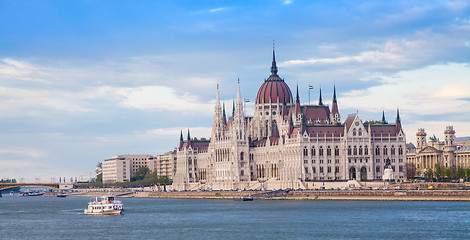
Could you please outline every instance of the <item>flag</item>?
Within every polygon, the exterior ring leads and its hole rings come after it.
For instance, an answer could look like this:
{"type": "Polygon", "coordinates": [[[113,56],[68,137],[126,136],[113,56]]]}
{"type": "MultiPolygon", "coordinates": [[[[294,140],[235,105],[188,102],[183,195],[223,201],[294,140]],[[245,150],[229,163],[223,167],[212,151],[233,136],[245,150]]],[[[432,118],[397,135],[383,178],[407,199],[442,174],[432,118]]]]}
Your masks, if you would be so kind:
{"type": "Polygon", "coordinates": [[[245,103],[250,101],[248,100],[250,99],[245,98],[244,101],[245,103]]]}
{"type": "Polygon", "coordinates": [[[462,149],[462,145],[457,145],[456,148],[456,150],[461,150],[462,149]]]}
{"type": "Polygon", "coordinates": [[[313,85],[309,85],[309,90],[312,89],[313,89],[313,85]]]}

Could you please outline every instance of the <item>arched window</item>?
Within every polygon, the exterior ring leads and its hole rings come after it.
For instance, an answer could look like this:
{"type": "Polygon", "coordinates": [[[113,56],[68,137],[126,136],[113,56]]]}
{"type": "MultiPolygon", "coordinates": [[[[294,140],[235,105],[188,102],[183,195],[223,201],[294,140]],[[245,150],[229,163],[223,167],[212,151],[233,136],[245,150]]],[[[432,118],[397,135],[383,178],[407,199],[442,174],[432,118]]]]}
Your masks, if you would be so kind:
{"type": "Polygon", "coordinates": [[[399,146],[399,151],[398,149],[399,155],[403,155],[403,150],[402,146],[399,146]]]}
{"type": "Polygon", "coordinates": [[[339,156],[339,149],[337,145],[335,148],[335,156],[339,156]]]}
{"type": "Polygon", "coordinates": [[[358,132],[358,136],[362,136],[362,129],[359,129],[358,132]]]}
{"type": "Polygon", "coordinates": [[[265,126],[265,131],[266,137],[269,137],[269,130],[268,125],[268,121],[266,121],[265,126]]]}
{"type": "Polygon", "coordinates": [[[383,155],[387,155],[388,153],[387,148],[388,147],[384,146],[383,151],[383,155]]]}
{"type": "Polygon", "coordinates": [[[240,161],[243,161],[244,159],[244,152],[241,152],[240,155],[240,161]]]}
{"type": "Polygon", "coordinates": [[[353,136],[356,136],[356,129],[354,127],[353,132],[353,136]]]}
{"type": "Polygon", "coordinates": [[[316,154],[316,152],[314,147],[312,147],[311,150],[311,156],[315,156],[316,154]]]}
{"type": "Polygon", "coordinates": [[[362,155],[363,150],[361,145],[360,147],[359,145],[359,155],[362,155]]]}
{"type": "Polygon", "coordinates": [[[307,147],[304,147],[303,152],[303,156],[308,156],[308,152],[307,147]]]}
{"type": "Polygon", "coordinates": [[[273,120],[272,125],[272,135],[270,136],[276,136],[277,124],[275,120],[273,120]]]}
{"type": "Polygon", "coordinates": [[[392,144],[391,151],[391,155],[395,155],[395,148],[392,144]]]}
{"type": "Polygon", "coordinates": [[[353,155],[357,155],[357,149],[355,145],[353,148],[353,155]]]}
{"type": "Polygon", "coordinates": [[[319,151],[319,156],[323,156],[323,150],[322,146],[320,146],[319,151]]]}
{"type": "Polygon", "coordinates": [[[375,155],[380,155],[380,149],[377,145],[376,147],[375,151],[375,155]]]}
{"type": "Polygon", "coordinates": [[[348,155],[351,155],[351,146],[348,146],[348,155]]]}
{"type": "Polygon", "coordinates": [[[327,156],[331,156],[331,149],[329,145],[327,148],[327,156]]]}
{"type": "Polygon", "coordinates": [[[366,145],[364,148],[364,155],[368,155],[368,148],[366,145]]]}

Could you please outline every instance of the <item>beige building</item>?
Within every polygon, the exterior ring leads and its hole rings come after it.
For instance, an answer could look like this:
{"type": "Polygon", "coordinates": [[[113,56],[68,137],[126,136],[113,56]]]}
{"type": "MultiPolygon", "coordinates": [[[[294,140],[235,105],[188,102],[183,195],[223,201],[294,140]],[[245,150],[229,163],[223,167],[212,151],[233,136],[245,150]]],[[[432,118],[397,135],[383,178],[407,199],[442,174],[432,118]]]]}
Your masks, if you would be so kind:
{"type": "Polygon", "coordinates": [[[100,165],[102,170],[103,176],[103,182],[108,183],[130,181],[134,176],[134,175],[140,167],[148,167],[152,172],[157,171],[157,176],[167,176],[172,180],[175,173],[176,161],[176,151],[171,151],[161,155],[154,156],[148,155],[118,155],[108,159],[105,159],[100,165]]]}
{"type": "Polygon", "coordinates": [[[102,163],[103,183],[109,183],[129,181],[134,175],[137,170],[141,167],[148,167],[149,161],[153,160],[153,157],[150,155],[118,155],[108,159],[105,159],[102,163]]]}
{"type": "Polygon", "coordinates": [[[452,126],[447,126],[444,132],[445,140],[441,141],[434,136],[429,138],[428,142],[426,138],[428,136],[423,128],[418,129],[416,147],[415,147],[407,143],[407,162],[412,163],[417,169],[416,175],[424,177],[427,170],[435,168],[435,164],[439,164],[440,166],[457,170],[460,168],[470,168],[470,147],[468,142],[455,142],[455,132],[452,126]]]}

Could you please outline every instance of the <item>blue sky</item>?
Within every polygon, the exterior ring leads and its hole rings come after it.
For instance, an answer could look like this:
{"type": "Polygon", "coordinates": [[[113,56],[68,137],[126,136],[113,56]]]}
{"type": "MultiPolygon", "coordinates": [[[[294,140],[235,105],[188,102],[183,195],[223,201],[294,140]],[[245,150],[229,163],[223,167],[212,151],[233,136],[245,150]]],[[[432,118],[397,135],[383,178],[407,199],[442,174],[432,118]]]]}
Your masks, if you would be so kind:
{"type": "Polygon", "coordinates": [[[4,0],[0,2],[0,178],[7,177],[33,181],[38,177],[44,182],[50,182],[52,177],[89,177],[97,162],[117,154],[161,154],[174,148],[178,142],[180,130],[191,129],[192,136],[209,137],[216,85],[220,85],[221,96],[229,110],[236,95],[236,84],[239,77],[243,97],[251,99],[246,112],[251,113],[258,88],[269,75],[273,39],[275,43],[279,74],[294,91],[298,83],[302,102],[308,102],[308,84],[314,84],[310,99],[318,99],[318,88],[322,88],[324,101],[331,102],[333,85],[336,84],[340,112],[344,120],[348,113],[358,112],[362,120],[380,119],[384,109],[388,121],[393,122],[399,107],[408,142],[415,142],[417,127],[424,127],[428,133],[442,138],[445,126],[454,125],[457,137],[470,136],[470,3],[465,1],[126,1],[23,1],[4,0]]]}

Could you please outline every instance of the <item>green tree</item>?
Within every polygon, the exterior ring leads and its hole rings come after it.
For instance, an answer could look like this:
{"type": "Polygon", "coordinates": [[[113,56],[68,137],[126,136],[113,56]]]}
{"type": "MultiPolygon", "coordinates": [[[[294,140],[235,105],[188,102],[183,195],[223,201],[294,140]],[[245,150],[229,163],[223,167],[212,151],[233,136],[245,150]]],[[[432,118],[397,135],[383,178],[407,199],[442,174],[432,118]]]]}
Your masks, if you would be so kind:
{"type": "Polygon", "coordinates": [[[148,167],[139,167],[139,168],[135,173],[133,179],[132,177],[132,181],[139,181],[144,179],[145,177],[150,171],[148,167]]]}
{"type": "Polygon", "coordinates": [[[98,174],[95,180],[95,182],[102,183],[102,173],[98,174]]]}
{"type": "Polygon", "coordinates": [[[470,178],[470,168],[467,168],[466,171],[466,177],[469,178],[470,178]]]}
{"type": "Polygon", "coordinates": [[[436,163],[434,166],[434,176],[438,179],[442,178],[441,177],[441,167],[440,165],[436,163]]]}
{"type": "Polygon", "coordinates": [[[429,170],[428,168],[425,174],[425,176],[429,179],[431,179],[433,176],[433,170],[429,168],[429,170]]]}
{"type": "Polygon", "coordinates": [[[464,178],[466,174],[466,170],[462,168],[460,168],[457,170],[456,177],[459,178],[464,178]]]}
{"type": "Polygon", "coordinates": [[[452,169],[450,168],[446,168],[445,171],[445,175],[448,179],[449,178],[453,177],[453,173],[454,173],[452,169]]]}

